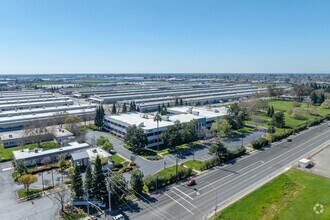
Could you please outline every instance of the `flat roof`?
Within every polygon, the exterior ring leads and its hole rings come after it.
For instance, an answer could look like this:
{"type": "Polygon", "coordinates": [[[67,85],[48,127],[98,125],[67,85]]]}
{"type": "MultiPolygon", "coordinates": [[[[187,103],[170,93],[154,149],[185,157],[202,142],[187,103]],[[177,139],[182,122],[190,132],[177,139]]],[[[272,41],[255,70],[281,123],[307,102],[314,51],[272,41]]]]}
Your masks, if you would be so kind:
{"type": "Polygon", "coordinates": [[[45,150],[39,149],[37,151],[33,150],[26,149],[15,151],[12,152],[15,159],[16,160],[20,160],[29,159],[31,158],[45,156],[53,154],[59,154],[66,153],[72,151],[84,149],[88,148],[90,146],[86,143],[81,143],[81,144],[77,142],[72,142],[67,144],[70,146],[58,148],[49,150],[45,150]]]}
{"type": "Polygon", "coordinates": [[[18,106],[16,107],[26,106],[30,106],[51,104],[55,105],[61,103],[59,104],[64,103],[72,103],[74,102],[70,99],[65,99],[67,100],[60,100],[48,101],[34,102],[20,103],[8,104],[0,105],[0,109],[3,108],[14,107],[18,106]]]}
{"type": "Polygon", "coordinates": [[[208,118],[220,117],[226,115],[228,110],[226,107],[202,107],[184,106],[175,106],[177,107],[172,107],[167,109],[168,112],[175,113],[189,113],[187,112],[191,109],[192,112],[198,112],[200,116],[208,118]]]}
{"type": "Polygon", "coordinates": [[[79,160],[87,158],[89,158],[89,156],[86,150],[82,150],[84,151],[80,151],[71,153],[71,156],[73,160],[79,160]]]}

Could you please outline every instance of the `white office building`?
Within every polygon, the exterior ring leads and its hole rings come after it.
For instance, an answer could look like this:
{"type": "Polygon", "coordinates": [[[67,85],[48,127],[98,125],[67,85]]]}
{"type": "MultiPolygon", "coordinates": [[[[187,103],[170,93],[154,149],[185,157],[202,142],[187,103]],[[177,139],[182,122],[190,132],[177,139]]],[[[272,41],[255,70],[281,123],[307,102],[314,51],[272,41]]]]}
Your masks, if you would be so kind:
{"type": "Polygon", "coordinates": [[[196,122],[196,130],[200,129],[204,127],[210,128],[212,123],[216,118],[221,117],[227,114],[227,110],[225,107],[215,108],[211,109],[206,107],[201,107],[181,106],[179,107],[167,108],[170,114],[162,116],[162,121],[159,122],[159,129],[157,129],[157,123],[154,119],[153,115],[148,114],[136,113],[128,113],[112,115],[106,116],[104,122],[104,128],[110,132],[120,137],[124,137],[126,130],[128,126],[136,125],[138,127],[143,129],[146,134],[148,139],[148,143],[147,147],[157,146],[159,144],[163,144],[163,141],[158,142],[160,133],[165,130],[167,126],[173,125],[175,121],[179,121],[183,123],[188,122],[195,120],[196,122]]]}

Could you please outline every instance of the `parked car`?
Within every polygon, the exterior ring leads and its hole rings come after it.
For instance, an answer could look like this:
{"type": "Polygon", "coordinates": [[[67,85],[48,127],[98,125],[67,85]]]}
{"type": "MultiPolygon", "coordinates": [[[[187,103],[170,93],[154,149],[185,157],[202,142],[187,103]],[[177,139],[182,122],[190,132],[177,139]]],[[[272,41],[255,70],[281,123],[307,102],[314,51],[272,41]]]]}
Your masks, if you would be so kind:
{"type": "Polygon", "coordinates": [[[289,138],[288,137],[287,142],[292,142],[292,140],[293,139],[289,138]]]}
{"type": "Polygon", "coordinates": [[[118,215],[113,217],[113,220],[125,220],[124,216],[121,214],[118,215]]]}
{"type": "Polygon", "coordinates": [[[196,185],[196,181],[193,179],[189,179],[186,183],[187,186],[191,186],[196,185]]]}

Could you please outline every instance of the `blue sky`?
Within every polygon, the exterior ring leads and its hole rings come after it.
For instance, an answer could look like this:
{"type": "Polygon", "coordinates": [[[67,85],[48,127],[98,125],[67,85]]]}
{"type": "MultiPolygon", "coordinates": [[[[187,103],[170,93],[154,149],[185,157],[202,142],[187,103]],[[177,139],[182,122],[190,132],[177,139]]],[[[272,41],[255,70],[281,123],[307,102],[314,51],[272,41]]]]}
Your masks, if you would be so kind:
{"type": "Polygon", "coordinates": [[[233,73],[242,72],[250,73],[261,72],[330,72],[330,1],[292,0],[198,0],[94,0],[43,0],[0,0],[0,73],[138,73],[195,72],[233,73]]]}

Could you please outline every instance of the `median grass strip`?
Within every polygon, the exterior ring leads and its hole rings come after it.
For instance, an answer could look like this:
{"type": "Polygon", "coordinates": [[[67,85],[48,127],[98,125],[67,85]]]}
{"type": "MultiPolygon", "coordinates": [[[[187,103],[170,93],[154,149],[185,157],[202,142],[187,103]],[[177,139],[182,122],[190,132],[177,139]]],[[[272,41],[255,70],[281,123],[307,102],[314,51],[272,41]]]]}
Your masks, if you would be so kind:
{"type": "Polygon", "coordinates": [[[244,220],[266,219],[329,219],[330,213],[330,179],[296,169],[292,169],[277,177],[233,204],[229,206],[213,217],[213,220],[224,219],[246,219],[244,220]],[[314,206],[318,212],[322,207],[316,204],[323,205],[323,212],[318,214],[314,211],[314,206]]]}
{"type": "Polygon", "coordinates": [[[185,162],[182,164],[188,167],[190,167],[195,170],[202,171],[202,169],[203,161],[197,160],[190,160],[185,162]]]}
{"type": "Polygon", "coordinates": [[[114,154],[112,157],[112,159],[115,165],[116,164],[120,164],[126,160],[117,154],[114,154]]]}
{"type": "Polygon", "coordinates": [[[29,190],[28,194],[25,188],[22,188],[17,191],[18,198],[30,198],[37,195],[39,193],[43,191],[40,189],[29,189],[29,190]]]}

